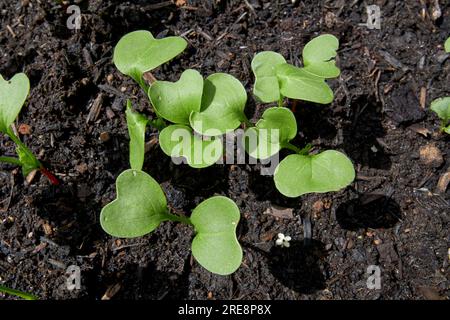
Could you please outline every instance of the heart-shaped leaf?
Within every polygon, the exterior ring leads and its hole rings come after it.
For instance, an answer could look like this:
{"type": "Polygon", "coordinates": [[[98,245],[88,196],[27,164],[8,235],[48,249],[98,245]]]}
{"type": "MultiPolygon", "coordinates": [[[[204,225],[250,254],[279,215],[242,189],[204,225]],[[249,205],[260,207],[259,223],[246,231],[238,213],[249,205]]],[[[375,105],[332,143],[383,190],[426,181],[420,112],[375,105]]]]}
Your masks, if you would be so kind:
{"type": "Polygon", "coordinates": [[[145,151],[145,133],[148,120],[146,117],[139,113],[132,110],[131,102],[128,99],[127,104],[126,116],[128,129],[130,140],[130,164],[132,169],[138,170],[142,170],[143,165],[144,161],[145,151]]]}
{"type": "Polygon", "coordinates": [[[450,53],[450,36],[446,41],[444,45],[445,51],[449,53],[450,53]]]}
{"type": "Polygon", "coordinates": [[[189,69],[184,71],[178,81],[174,83],[165,81],[157,81],[150,87],[149,94],[152,103],[159,115],[167,120],[177,124],[184,124],[189,125],[189,118],[192,112],[199,112],[201,107],[202,94],[203,90],[203,79],[199,72],[195,70],[189,69]]]}
{"type": "Polygon", "coordinates": [[[257,123],[255,128],[249,128],[244,136],[245,142],[244,146],[251,157],[259,159],[265,159],[269,158],[278,152],[283,146],[283,144],[287,143],[297,135],[297,124],[294,114],[289,109],[282,107],[274,107],[266,110],[263,114],[261,119],[257,123]]]}
{"type": "Polygon", "coordinates": [[[210,136],[214,136],[221,135],[234,130],[246,119],[244,112],[247,96],[245,89],[241,83],[237,79],[230,75],[222,73],[211,74],[205,81],[204,85],[201,109],[201,112],[193,112],[190,117],[190,123],[192,128],[197,132],[203,135],[210,136]]]}
{"type": "Polygon", "coordinates": [[[290,155],[281,161],[275,171],[274,178],[276,188],[284,195],[288,197],[297,197],[307,193],[321,193],[333,191],[337,191],[349,185],[355,179],[355,171],[352,162],[343,153],[333,150],[329,150],[316,155],[290,155]]]}
{"type": "Polygon", "coordinates": [[[11,80],[7,81],[0,74],[0,132],[6,133],[11,124],[13,123],[19,114],[21,109],[23,106],[29,93],[30,85],[28,77],[23,73],[19,73],[14,76],[11,80]]]}
{"type": "Polygon", "coordinates": [[[282,64],[277,67],[277,75],[280,82],[280,93],[288,98],[299,99],[324,104],[332,103],[334,96],[333,92],[323,78],[314,75],[302,68],[295,67],[288,64],[282,64]]]}
{"type": "Polygon", "coordinates": [[[319,77],[326,78],[334,78],[339,76],[340,72],[339,68],[337,68],[333,59],[336,57],[339,46],[339,40],[335,36],[328,34],[324,34],[313,39],[304,46],[303,53],[304,70],[319,77]]]}
{"type": "Polygon", "coordinates": [[[246,151],[252,158],[264,160],[271,157],[280,151],[281,147],[279,143],[273,143],[269,141],[268,132],[266,131],[260,131],[255,127],[251,127],[245,131],[245,133],[242,138],[243,138],[243,144],[246,151]]]}
{"type": "Polygon", "coordinates": [[[189,165],[194,168],[202,168],[210,166],[217,162],[223,156],[223,145],[220,137],[213,137],[208,140],[203,140],[195,134],[190,127],[182,125],[170,125],[161,131],[159,137],[161,149],[169,156],[177,158],[184,157],[189,165]]]}
{"type": "Polygon", "coordinates": [[[444,123],[444,125],[447,125],[447,122],[450,121],[450,97],[446,97],[442,98],[439,98],[435,100],[431,103],[431,110],[435,112],[444,123]]]}
{"type": "Polygon", "coordinates": [[[100,217],[101,226],[107,233],[113,236],[127,238],[139,237],[151,232],[159,226],[161,222],[168,220],[168,211],[166,198],[160,186],[151,176],[144,172],[137,170],[129,169],[120,174],[116,182],[117,198],[102,209],[100,217]]]}
{"type": "Polygon", "coordinates": [[[240,217],[240,213],[238,207],[231,199],[221,196],[217,196],[208,199],[199,204],[194,210],[191,216],[191,221],[195,228],[197,233],[192,243],[192,252],[194,257],[204,268],[211,272],[221,275],[229,275],[238,269],[242,261],[243,253],[236,236],[236,230],[240,217]]]}
{"type": "Polygon", "coordinates": [[[255,76],[255,83],[253,91],[254,95],[263,103],[268,103],[280,100],[280,93],[278,81],[276,74],[276,66],[287,62],[286,61],[283,56],[275,52],[269,51],[264,51],[256,54],[251,63],[251,67],[255,76]]]}
{"type": "Polygon", "coordinates": [[[155,39],[149,31],[140,30],[129,33],[122,37],[115,47],[113,61],[120,72],[131,77],[141,85],[143,81],[142,76],[145,72],[150,71],[172,59],[183,51],[186,47],[187,43],[183,38],[175,36],[159,39],[155,39]]]}

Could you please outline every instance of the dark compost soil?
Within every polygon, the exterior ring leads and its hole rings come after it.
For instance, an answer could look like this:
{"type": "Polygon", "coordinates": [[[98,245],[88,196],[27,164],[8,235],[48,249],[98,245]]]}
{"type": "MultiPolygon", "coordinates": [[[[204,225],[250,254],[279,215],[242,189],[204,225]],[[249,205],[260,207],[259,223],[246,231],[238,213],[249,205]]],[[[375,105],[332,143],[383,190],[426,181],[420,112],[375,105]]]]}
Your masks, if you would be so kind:
{"type": "MultiPolygon", "coordinates": [[[[39,173],[28,185],[13,166],[0,165],[0,283],[50,299],[99,299],[106,295],[115,299],[442,299],[449,298],[449,192],[438,192],[438,179],[449,170],[450,158],[449,138],[438,133],[439,120],[428,110],[431,99],[450,94],[450,60],[443,50],[443,42],[450,34],[450,3],[440,0],[441,17],[433,22],[434,1],[405,0],[345,1],[250,1],[188,1],[182,8],[167,1],[78,0],[83,15],[81,31],[68,30],[66,6],[57,1],[0,0],[0,72],[6,79],[23,70],[30,77],[32,87],[29,100],[17,123],[31,125],[32,133],[21,137],[57,175],[63,184],[54,187],[39,173]],[[355,164],[358,177],[353,185],[340,192],[308,195],[289,200],[278,193],[271,178],[259,175],[259,165],[217,165],[201,171],[174,165],[155,144],[148,152],[144,168],[163,186],[173,210],[187,214],[201,201],[215,194],[225,195],[237,202],[242,214],[238,234],[244,250],[244,263],[235,274],[225,277],[210,274],[193,259],[189,250],[193,234],[190,228],[176,223],[165,223],[153,234],[134,240],[113,239],[101,230],[98,219],[101,208],[115,197],[115,177],[128,166],[128,137],[124,115],[124,100],[131,97],[140,110],[151,116],[151,111],[145,97],[131,80],[119,73],[112,63],[112,49],[122,35],[137,29],[146,29],[159,36],[183,34],[189,42],[188,50],[153,74],[159,79],[175,80],[185,68],[196,68],[205,75],[215,72],[228,72],[242,81],[249,92],[247,115],[255,121],[268,106],[258,104],[251,95],[253,78],[249,64],[254,54],[262,50],[279,51],[291,62],[297,64],[304,44],[319,33],[333,33],[341,42],[338,63],[342,70],[341,78],[329,82],[337,95],[331,106],[297,103],[296,110],[299,126],[298,145],[312,142],[317,149],[335,148],[348,154],[355,164]],[[382,8],[382,30],[371,30],[359,24],[367,21],[365,5],[376,3],[382,8]],[[80,266],[82,274],[82,290],[67,291],[65,269],[70,265],[80,266]],[[381,290],[368,290],[366,269],[370,264],[381,267],[382,285],[381,290]],[[289,250],[274,247],[274,239],[279,232],[290,235],[294,240],[289,250]],[[442,156],[425,163],[418,151],[429,146],[438,148],[442,156]]],[[[1,153],[13,154],[13,144],[4,137],[0,137],[1,153]]],[[[154,139],[156,132],[151,131],[147,139],[154,139]]]]}

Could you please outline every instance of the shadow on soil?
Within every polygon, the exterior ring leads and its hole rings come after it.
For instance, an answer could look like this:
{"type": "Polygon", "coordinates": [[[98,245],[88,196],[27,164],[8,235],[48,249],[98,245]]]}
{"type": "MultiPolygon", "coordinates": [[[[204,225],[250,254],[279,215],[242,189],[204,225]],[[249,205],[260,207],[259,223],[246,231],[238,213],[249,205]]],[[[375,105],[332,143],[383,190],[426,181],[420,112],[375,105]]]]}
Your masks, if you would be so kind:
{"type": "Polygon", "coordinates": [[[336,217],[338,222],[343,229],[356,231],[361,228],[370,228],[374,229],[383,228],[392,228],[401,218],[401,212],[400,207],[394,199],[379,194],[368,194],[341,204],[336,211],[336,217]]]}
{"type": "Polygon", "coordinates": [[[311,240],[307,243],[299,241],[291,241],[289,248],[282,248],[275,245],[270,252],[270,269],[273,275],[285,286],[299,293],[310,294],[325,288],[325,278],[323,274],[323,270],[325,266],[325,261],[326,251],[322,242],[315,240],[311,240]]]}
{"type": "Polygon", "coordinates": [[[188,278],[187,274],[167,273],[156,270],[155,266],[151,264],[147,266],[141,266],[137,264],[131,264],[117,271],[117,273],[104,277],[98,277],[98,274],[90,273],[87,282],[89,295],[98,299],[102,298],[106,294],[115,300],[136,300],[140,299],[149,300],[178,300],[187,299],[188,295],[188,278]]]}

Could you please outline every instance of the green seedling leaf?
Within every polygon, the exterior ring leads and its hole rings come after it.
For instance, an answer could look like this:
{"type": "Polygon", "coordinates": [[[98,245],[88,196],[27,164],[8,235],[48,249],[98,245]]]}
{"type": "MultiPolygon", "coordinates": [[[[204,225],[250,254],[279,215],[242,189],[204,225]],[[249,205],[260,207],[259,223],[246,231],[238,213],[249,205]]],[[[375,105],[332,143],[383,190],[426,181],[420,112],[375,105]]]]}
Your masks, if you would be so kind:
{"type": "Polygon", "coordinates": [[[25,102],[28,95],[30,89],[30,85],[28,77],[23,73],[19,73],[14,76],[11,80],[7,81],[0,74],[0,131],[6,134],[9,127],[15,120],[19,114],[21,109],[25,102]]]}
{"type": "Polygon", "coordinates": [[[444,47],[445,47],[445,51],[449,53],[450,53],[450,36],[446,41],[444,47]]]}
{"type": "Polygon", "coordinates": [[[281,147],[279,143],[274,143],[270,142],[267,132],[260,131],[255,127],[251,127],[245,131],[243,144],[247,153],[253,158],[263,160],[267,159],[271,157],[280,151],[281,147]]]}
{"type": "Polygon", "coordinates": [[[36,158],[31,151],[30,151],[24,146],[20,145],[16,147],[16,152],[20,161],[22,170],[22,174],[25,178],[29,174],[34,170],[42,168],[40,163],[36,158]]]}
{"type": "Polygon", "coordinates": [[[283,96],[294,99],[299,99],[324,104],[332,103],[334,96],[333,92],[323,78],[317,76],[305,70],[305,68],[300,68],[287,64],[281,64],[276,69],[278,78],[280,82],[280,91],[283,96]]]}
{"type": "Polygon", "coordinates": [[[431,104],[431,110],[437,114],[438,116],[445,124],[445,126],[449,120],[450,122],[450,97],[443,97],[445,98],[441,98],[434,100],[431,104]]]}
{"type": "Polygon", "coordinates": [[[216,73],[208,76],[204,83],[202,103],[200,112],[192,112],[190,119],[190,125],[195,131],[203,135],[210,136],[214,136],[221,135],[234,130],[246,119],[244,112],[247,96],[245,89],[239,80],[230,75],[222,73],[216,73]]]}
{"type": "Polygon", "coordinates": [[[349,185],[355,179],[355,171],[352,162],[343,153],[332,150],[328,150],[316,155],[290,155],[280,162],[275,171],[274,178],[276,188],[284,195],[288,197],[297,197],[307,193],[321,193],[333,191],[337,191],[349,185]]]}
{"type": "Polygon", "coordinates": [[[194,210],[191,216],[191,222],[194,226],[197,233],[192,243],[192,253],[195,258],[203,267],[211,272],[221,275],[229,275],[238,269],[242,261],[243,253],[236,236],[236,230],[240,217],[239,209],[231,199],[221,196],[217,196],[208,199],[199,204],[194,210]]]}
{"type": "Polygon", "coordinates": [[[441,120],[441,130],[448,134],[450,134],[450,127],[449,123],[450,119],[450,97],[443,97],[445,98],[441,98],[434,100],[431,104],[431,110],[436,113],[441,120]]]}
{"type": "Polygon", "coordinates": [[[263,103],[269,103],[280,100],[280,93],[277,75],[276,74],[276,68],[278,65],[286,63],[286,61],[283,56],[275,52],[269,51],[264,51],[256,54],[252,61],[251,66],[252,70],[255,75],[255,83],[253,91],[254,95],[263,103]]]}
{"type": "Polygon", "coordinates": [[[117,198],[102,209],[100,217],[101,226],[107,233],[113,236],[127,238],[139,237],[149,233],[156,229],[163,221],[169,220],[166,198],[160,186],[151,176],[144,172],[137,170],[129,169],[120,174],[116,182],[117,198]]]}
{"type": "Polygon", "coordinates": [[[132,169],[137,170],[142,170],[143,165],[144,161],[145,151],[145,133],[148,120],[145,116],[139,113],[132,110],[131,102],[128,99],[127,104],[126,116],[128,129],[130,140],[130,164],[132,169]]]}
{"type": "Polygon", "coordinates": [[[297,125],[295,117],[291,110],[283,107],[274,107],[266,110],[263,114],[261,120],[259,120],[254,128],[248,129],[245,136],[245,147],[250,156],[259,159],[265,159],[269,158],[275,154],[287,143],[297,135],[297,125]]]}
{"type": "Polygon", "coordinates": [[[150,87],[149,94],[152,103],[159,115],[167,120],[177,124],[184,124],[189,125],[189,118],[192,112],[199,112],[201,107],[202,94],[203,90],[203,77],[195,70],[191,69],[184,71],[179,80],[175,83],[164,81],[157,81],[150,87]]]}
{"type": "Polygon", "coordinates": [[[334,58],[336,57],[339,46],[339,40],[335,36],[328,34],[324,34],[313,39],[304,46],[303,53],[304,70],[319,77],[326,78],[334,78],[339,76],[340,72],[339,68],[336,67],[334,58]]]}
{"type": "Polygon", "coordinates": [[[297,134],[297,125],[295,117],[291,110],[283,107],[273,107],[266,110],[263,114],[261,119],[257,122],[256,127],[260,130],[264,129],[271,133],[274,131],[273,134],[268,135],[269,139],[267,139],[273,143],[277,143],[282,144],[291,140],[294,139],[297,134]]]}
{"type": "Polygon", "coordinates": [[[169,156],[174,157],[183,157],[192,168],[202,168],[210,166],[217,162],[223,156],[223,146],[222,141],[219,137],[214,137],[209,140],[202,140],[201,137],[196,136],[190,127],[182,125],[170,125],[161,131],[159,137],[161,149],[169,156]]]}
{"type": "Polygon", "coordinates": [[[186,48],[187,43],[183,38],[175,36],[159,39],[155,39],[149,31],[140,30],[129,33],[122,37],[116,46],[114,52],[113,61],[120,72],[131,77],[140,84],[142,84],[142,77],[145,72],[150,71],[169,61],[182,52],[186,48]]]}

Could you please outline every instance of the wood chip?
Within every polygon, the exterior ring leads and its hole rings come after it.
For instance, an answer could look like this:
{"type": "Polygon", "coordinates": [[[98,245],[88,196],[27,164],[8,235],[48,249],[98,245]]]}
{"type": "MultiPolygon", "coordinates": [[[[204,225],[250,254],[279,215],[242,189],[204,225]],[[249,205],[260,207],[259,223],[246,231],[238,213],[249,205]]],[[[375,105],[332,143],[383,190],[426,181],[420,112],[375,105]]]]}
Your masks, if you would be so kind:
{"type": "Polygon", "coordinates": [[[428,129],[418,124],[414,124],[408,127],[408,129],[410,129],[412,131],[422,135],[426,137],[428,137],[432,132],[428,129]]]}
{"type": "Polygon", "coordinates": [[[264,214],[275,216],[275,217],[283,219],[293,219],[293,209],[291,208],[286,208],[274,205],[273,205],[265,211],[264,214]]]}
{"type": "Polygon", "coordinates": [[[444,161],[441,151],[433,144],[432,143],[421,147],[419,151],[420,159],[421,162],[426,165],[432,167],[437,167],[441,166],[444,161]]]}
{"type": "Polygon", "coordinates": [[[88,123],[92,121],[96,121],[100,113],[101,108],[103,103],[103,93],[99,93],[98,95],[92,104],[90,111],[86,120],[86,123],[88,123]]]}
{"type": "Polygon", "coordinates": [[[121,286],[120,282],[109,287],[108,288],[105,293],[102,297],[101,300],[109,300],[113,297],[119,292],[121,288],[121,286]]]}
{"type": "Polygon", "coordinates": [[[43,226],[43,228],[45,235],[49,236],[50,235],[53,233],[53,230],[50,224],[46,223],[44,223],[43,226]]]}
{"type": "Polygon", "coordinates": [[[450,169],[449,167],[448,171],[441,175],[437,184],[437,192],[440,193],[445,193],[447,189],[450,182],[450,169]]]}
{"type": "Polygon", "coordinates": [[[424,110],[426,107],[426,103],[427,91],[426,87],[421,87],[420,94],[420,107],[424,110]]]}

